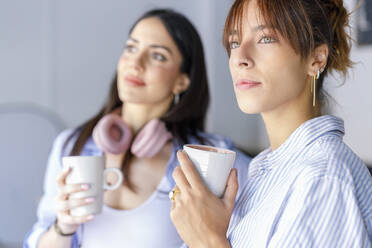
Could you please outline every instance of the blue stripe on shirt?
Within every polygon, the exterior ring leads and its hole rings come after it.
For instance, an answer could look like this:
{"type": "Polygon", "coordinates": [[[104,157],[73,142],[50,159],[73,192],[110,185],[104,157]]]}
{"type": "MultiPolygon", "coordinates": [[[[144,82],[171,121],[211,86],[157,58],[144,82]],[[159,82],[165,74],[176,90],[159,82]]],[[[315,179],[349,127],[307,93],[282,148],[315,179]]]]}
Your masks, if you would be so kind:
{"type": "Polygon", "coordinates": [[[266,150],[253,159],[250,165],[248,182],[243,189],[235,207],[228,232],[230,242],[233,247],[371,247],[372,231],[372,182],[369,172],[363,163],[342,141],[344,130],[343,121],[336,117],[327,115],[310,120],[302,124],[287,140],[284,144],[274,151],[266,150]]]}

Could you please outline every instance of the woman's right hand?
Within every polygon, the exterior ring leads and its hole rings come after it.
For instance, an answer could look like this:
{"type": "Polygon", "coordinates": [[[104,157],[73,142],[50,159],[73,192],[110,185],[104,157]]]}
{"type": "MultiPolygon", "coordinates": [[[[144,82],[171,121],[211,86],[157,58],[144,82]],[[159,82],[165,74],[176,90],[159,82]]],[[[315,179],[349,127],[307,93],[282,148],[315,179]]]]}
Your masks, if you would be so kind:
{"type": "Polygon", "coordinates": [[[70,199],[70,194],[85,191],[91,187],[87,184],[66,184],[66,178],[71,171],[71,167],[66,170],[64,170],[57,176],[57,183],[58,191],[56,197],[56,213],[59,227],[63,233],[74,233],[78,229],[79,225],[89,221],[95,217],[93,215],[83,216],[79,217],[70,215],[70,210],[74,208],[82,206],[91,204],[95,199],[91,197],[78,199],[70,199]]]}

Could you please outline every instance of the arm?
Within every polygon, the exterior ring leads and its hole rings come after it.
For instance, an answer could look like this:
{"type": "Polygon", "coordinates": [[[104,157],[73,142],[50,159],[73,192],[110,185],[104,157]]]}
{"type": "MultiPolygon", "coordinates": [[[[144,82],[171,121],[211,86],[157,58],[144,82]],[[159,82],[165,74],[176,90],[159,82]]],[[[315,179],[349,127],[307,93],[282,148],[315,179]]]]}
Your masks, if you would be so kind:
{"type": "Polygon", "coordinates": [[[75,247],[71,245],[73,241],[73,236],[66,236],[66,237],[59,235],[56,231],[54,226],[52,226],[49,230],[42,234],[39,240],[37,248],[38,246],[39,248],[46,247],[64,248],[75,247]]]}
{"type": "MultiPolygon", "coordinates": [[[[65,131],[57,137],[53,145],[48,161],[46,173],[44,181],[44,193],[38,207],[38,220],[30,232],[26,237],[24,243],[24,247],[30,247],[34,248],[39,247],[77,247],[78,243],[77,235],[69,236],[65,237],[58,234],[54,228],[53,225],[57,217],[57,206],[56,202],[58,194],[61,193],[61,187],[57,183],[56,179],[57,177],[60,185],[69,171],[62,172],[61,158],[62,156],[62,148],[66,138],[70,135],[71,131],[65,131]]],[[[60,225],[62,232],[67,233],[74,232],[76,228],[73,230],[67,226],[60,225]]],[[[76,187],[65,188],[64,191],[71,191],[76,190],[76,187]]]]}
{"type": "Polygon", "coordinates": [[[30,247],[34,248],[38,247],[39,240],[42,235],[49,230],[53,229],[52,226],[56,218],[55,207],[55,201],[54,201],[57,191],[56,179],[61,170],[61,165],[60,160],[62,147],[64,142],[70,133],[71,132],[65,131],[58,136],[55,140],[52,147],[51,152],[49,156],[44,181],[44,193],[39,204],[37,214],[38,220],[34,225],[32,229],[26,237],[24,243],[24,247],[30,247]]]}
{"type": "Polygon", "coordinates": [[[76,232],[80,224],[88,221],[93,219],[93,215],[88,216],[74,217],[69,214],[69,210],[75,207],[85,205],[90,203],[92,198],[80,199],[69,199],[69,194],[89,189],[88,185],[80,184],[70,185],[66,185],[65,182],[66,176],[71,172],[71,168],[65,169],[57,176],[58,193],[55,200],[56,204],[55,210],[57,215],[58,224],[57,222],[50,228],[46,232],[42,234],[38,243],[38,248],[49,247],[64,248],[73,247],[77,247],[77,239],[76,232]],[[90,201],[85,201],[88,199],[90,201]]]}

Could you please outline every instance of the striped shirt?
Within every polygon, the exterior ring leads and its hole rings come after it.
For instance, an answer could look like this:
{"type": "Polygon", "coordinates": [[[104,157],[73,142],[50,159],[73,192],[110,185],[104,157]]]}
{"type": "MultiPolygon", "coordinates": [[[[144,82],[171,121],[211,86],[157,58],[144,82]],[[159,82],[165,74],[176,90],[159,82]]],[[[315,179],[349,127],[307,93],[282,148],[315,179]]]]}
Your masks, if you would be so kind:
{"type": "Polygon", "coordinates": [[[342,120],[333,116],[327,115],[312,119],[304,123],[292,133],[288,139],[277,149],[273,151],[268,149],[260,153],[250,164],[247,183],[242,186],[242,191],[236,203],[227,235],[232,247],[287,247],[338,247],[371,247],[372,233],[372,180],[367,168],[363,163],[342,140],[344,133],[344,126],[342,120]]]}

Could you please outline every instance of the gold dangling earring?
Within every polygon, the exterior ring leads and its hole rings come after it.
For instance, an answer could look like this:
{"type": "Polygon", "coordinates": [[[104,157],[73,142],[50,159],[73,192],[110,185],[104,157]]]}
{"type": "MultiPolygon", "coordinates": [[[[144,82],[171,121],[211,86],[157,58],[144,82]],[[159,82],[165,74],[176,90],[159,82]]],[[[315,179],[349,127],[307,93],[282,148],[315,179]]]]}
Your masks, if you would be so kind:
{"type": "Polygon", "coordinates": [[[323,71],[319,70],[318,70],[316,75],[313,76],[313,81],[311,85],[311,91],[313,94],[313,107],[315,107],[316,103],[316,82],[318,78],[319,80],[320,74],[323,71]]]}
{"type": "Polygon", "coordinates": [[[312,85],[311,89],[312,87],[313,99],[313,107],[315,107],[316,101],[316,75],[313,76],[313,81],[312,85]]]}

